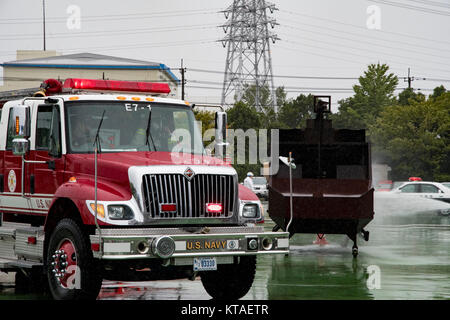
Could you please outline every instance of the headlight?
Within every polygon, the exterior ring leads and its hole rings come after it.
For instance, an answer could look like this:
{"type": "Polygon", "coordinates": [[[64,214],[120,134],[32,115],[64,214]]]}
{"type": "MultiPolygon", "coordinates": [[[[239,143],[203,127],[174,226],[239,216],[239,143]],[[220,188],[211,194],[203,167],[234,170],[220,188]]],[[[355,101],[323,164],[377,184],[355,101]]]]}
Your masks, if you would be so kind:
{"type": "Polygon", "coordinates": [[[258,205],[254,203],[250,204],[245,204],[242,211],[242,216],[246,218],[256,218],[258,214],[258,205]]]}
{"type": "Polygon", "coordinates": [[[134,215],[132,211],[128,206],[122,205],[108,205],[108,217],[112,220],[130,220],[134,218],[134,215]]]}

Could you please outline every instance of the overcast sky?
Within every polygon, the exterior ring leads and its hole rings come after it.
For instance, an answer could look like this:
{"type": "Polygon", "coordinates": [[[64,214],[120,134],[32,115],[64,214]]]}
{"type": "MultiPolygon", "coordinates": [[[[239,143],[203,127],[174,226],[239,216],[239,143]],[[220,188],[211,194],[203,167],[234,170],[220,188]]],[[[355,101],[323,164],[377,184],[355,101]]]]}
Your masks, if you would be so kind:
{"type": "MultiPolygon", "coordinates": [[[[272,0],[278,9],[271,15],[280,24],[272,30],[281,39],[271,46],[275,86],[285,86],[290,98],[302,93],[331,94],[334,101],[352,95],[351,87],[357,80],[305,79],[294,79],[285,76],[302,76],[356,78],[360,76],[369,64],[378,62],[390,64],[391,71],[400,77],[405,77],[410,66],[412,76],[429,80],[415,80],[412,87],[422,89],[427,95],[437,85],[450,86],[450,0],[272,0]],[[438,81],[428,79],[442,79],[438,81]]],[[[225,36],[220,26],[227,21],[220,11],[233,4],[231,0],[223,1],[209,0],[121,1],[99,0],[46,0],[46,11],[47,49],[66,54],[84,52],[96,53],[163,63],[172,68],[176,76],[182,58],[187,69],[187,100],[194,102],[220,102],[226,51],[219,40],[225,36]],[[80,22],[72,19],[77,16],[74,10],[80,9],[80,22]],[[189,69],[199,69],[215,72],[202,72],[189,69]]],[[[0,62],[15,60],[16,49],[42,49],[42,0],[0,0],[0,62]]],[[[408,84],[401,79],[398,88],[404,88],[408,84]]]]}

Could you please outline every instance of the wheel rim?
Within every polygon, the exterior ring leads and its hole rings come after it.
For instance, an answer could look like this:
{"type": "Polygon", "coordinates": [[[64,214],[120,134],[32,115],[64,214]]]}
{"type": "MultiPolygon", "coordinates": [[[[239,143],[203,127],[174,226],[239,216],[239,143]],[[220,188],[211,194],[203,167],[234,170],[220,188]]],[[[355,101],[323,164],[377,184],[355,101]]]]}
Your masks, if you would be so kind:
{"type": "Polygon", "coordinates": [[[71,240],[67,239],[63,239],[60,243],[52,256],[52,272],[57,282],[64,288],[69,289],[74,287],[75,282],[76,278],[72,276],[78,271],[77,264],[77,256],[75,248],[71,240]]]}

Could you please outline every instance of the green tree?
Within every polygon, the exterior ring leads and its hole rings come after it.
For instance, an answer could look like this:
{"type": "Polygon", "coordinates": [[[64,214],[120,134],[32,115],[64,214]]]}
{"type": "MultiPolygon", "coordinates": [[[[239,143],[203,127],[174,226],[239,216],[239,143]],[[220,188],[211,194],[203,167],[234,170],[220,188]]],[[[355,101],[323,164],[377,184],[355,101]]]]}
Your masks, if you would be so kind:
{"type": "Polygon", "coordinates": [[[416,102],[424,101],[427,98],[421,93],[415,93],[413,89],[411,88],[405,88],[398,96],[398,104],[403,105],[408,105],[415,101],[416,102]]]}
{"type": "Polygon", "coordinates": [[[385,158],[392,169],[392,179],[397,180],[403,180],[411,176],[420,176],[425,180],[450,181],[450,92],[446,92],[436,98],[418,102],[410,100],[412,104],[406,106],[396,105],[385,108],[381,113],[379,117],[370,127],[372,134],[372,140],[374,144],[374,152],[379,154],[385,158]]]}
{"type": "Polygon", "coordinates": [[[442,95],[443,93],[447,92],[447,91],[443,85],[439,86],[435,88],[434,87],[433,94],[429,96],[434,99],[435,99],[442,95]]]}
{"type": "Polygon", "coordinates": [[[306,119],[311,118],[314,110],[314,96],[310,94],[308,95],[301,94],[296,98],[288,101],[280,108],[278,116],[278,120],[281,128],[287,128],[291,129],[298,128],[302,128],[306,126],[306,119]]]}
{"type": "MultiPolygon", "coordinates": [[[[194,110],[194,113],[196,120],[201,122],[201,129],[202,139],[205,138],[205,132],[210,129],[214,129],[215,127],[215,112],[206,110],[194,110]]],[[[211,136],[210,139],[206,140],[203,141],[205,147],[208,147],[213,141],[215,139],[214,136],[211,136]]]]}
{"type": "Polygon", "coordinates": [[[245,85],[243,94],[240,100],[241,101],[250,106],[253,106],[256,110],[257,103],[256,98],[258,89],[258,104],[259,106],[257,110],[259,112],[265,112],[269,109],[271,109],[272,102],[272,98],[270,92],[269,86],[262,86],[257,89],[256,85],[252,84],[253,85],[245,85]]]}
{"type": "Polygon", "coordinates": [[[398,79],[393,73],[388,73],[389,67],[385,64],[370,64],[362,77],[359,77],[359,84],[352,86],[355,94],[351,97],[339,101],[339,112],[332,116],[335,127],[340,128],[359,129],[366,128],[373,123],[385,106],[391,105],[395,104],[394,92],[398,83],[398,79]]]}
{"type": "MultiPolygon", "coordinates": [[[[239,101],[231,108],[227,110],[227,115],[229,128],[234,130],[241,129],[245,131],[252,129],[258,130],[261,126],[261,116],[254,106],[249,105],[243,101],[239,101]]],[[[243,181],[245,179],[247,172],[251,171],[258,176],[261,165],[259,164],[250,164],[248,160],[249,158],[249,146],[246,142],[246,148],[245,152],[246,156],[246,163],[242,164],[233,164],[233,166],[237,172],[239,181],[243,181]]],[[[234,159],[236,162],[237,156],[237,148],[234,148],[234,159]]],[[[234,141],[229,141],[229,143],[233,143],[236,147],[236,136],[234,141]]]]}
{"type": "Polygon", "coordinates": [[[210,129],[215,127],[215,112],[211,111],[201,110],[194,110],[194,113],[196,120],[201,122],[202,124],[202,136],[203,136],[206,130],[210,129]]]}
{"type": "Polygon", "coordinates": [[[276,103],[278,107],[283,106],[286,101],[287,96],[287,92],[285,90],[284,86],[280,87],[277,87],[275,93],[276,99],[276,103]]]}
{"type": "Polygon", "coordinates": [[[235,129],[240,129],[247,130],[251,128],[258,129],[261,127],[261,121],[260,116],[256,109],[252,106],[242,101],[239,101],[231,108],[227,110],[227,115],[229,127],[235,129]]]}
{"type": "MultiPolygon", "coordinates": [[[[275,110],[271,105],[267,105],[261,112],[259,112],[261,128],[265,128],[269,130],[276,128],[280,128],[282,125],[278,119],[278,115],[275,110]]],[[[279,114],[279,112],[282,107],[286,102],[287,93],[283,87],[279,87],[275,90],[276,102],[279,114]]]]}
{"type": "MultiPolygon", "coordinates": [[[[274,109],[272,106],[272,98],[269,87],[266,85],[259,88],[259,106],[261,107],[256,108],[256,85],[246,85],[244,88],[244,92],[240,100],[241,101],[250,106],[255,107],[256,111],[271,118],[274,113],[275,115],[274,109]]],[[[275,89],[275,100],[274,105],[281,106],[285,103],[287,94],[284,87],[279,87],[275,89]]]]}

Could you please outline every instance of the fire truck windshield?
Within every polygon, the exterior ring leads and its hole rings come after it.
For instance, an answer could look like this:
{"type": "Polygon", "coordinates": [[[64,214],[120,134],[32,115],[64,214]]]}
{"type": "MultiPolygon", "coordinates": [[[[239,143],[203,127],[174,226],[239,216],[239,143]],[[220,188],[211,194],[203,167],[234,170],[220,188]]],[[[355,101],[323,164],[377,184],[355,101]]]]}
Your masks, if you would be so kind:
{"type": "Polygon", "coordinates": [[[161,151],[166,152],[177,152],[195,154],[205,154],[200,131],[195,121],[194,114],[190,108],[178,105],[166,104],[105,101],[73,101],[66,103],[66,125],[68,153],[93,153],[95,136],[104,111],[103,121],[99,133],[101,152],[161,151]]]}

